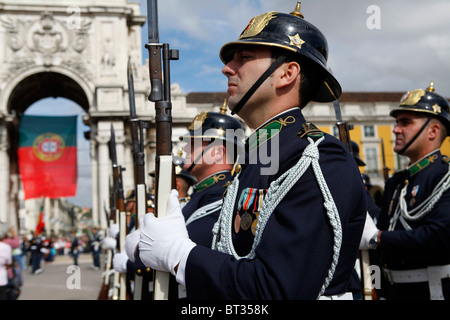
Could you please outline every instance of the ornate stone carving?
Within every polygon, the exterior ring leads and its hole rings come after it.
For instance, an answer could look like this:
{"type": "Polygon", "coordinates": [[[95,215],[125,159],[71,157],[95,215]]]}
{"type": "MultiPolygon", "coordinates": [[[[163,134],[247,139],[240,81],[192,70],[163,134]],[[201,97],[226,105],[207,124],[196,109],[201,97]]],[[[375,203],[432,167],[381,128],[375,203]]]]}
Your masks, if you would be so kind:
{"type": "Polygon", "coordinates": [[[62,20],[56,19],[52,12],[43,12],[39,19],[30,20],[26,20],[22,18],[13,18],[10,16],[4,16],[0,21],[6,35],[6,41],[13,54],[7,55],[8,65],[4,78],[18,73],[24,69],[34,65],[43,65],[47,67],[55,65],[61,65],[88,79],[92,78],[89,68],[86,64],[86,60],[83,54],[87,46],[91,21],[88,19],[81,19],[76,28],[71,27],[62,20]]]}
{"type": "Polygon", "coordinates": [[[41,19],[32,23],[28,31],[27,40],[27,44],[30,50],[39,52],[45,55],[52,54],[59,52],[66,52],[68,45],[68,37],[67,32],[63,26],[62,23],[54,19],[53,15],[49,12],[45,12],[41,14],[41,19]]]}
{"type": "Polygon", "coordinates": [[[24,39],[26,23],[23,19],[13,19],[7,16],[1,19],[1,23],[6,32],[7,36],[7,44],[13,51],[17,51],[21,49],[25,43],[24,39]]]}

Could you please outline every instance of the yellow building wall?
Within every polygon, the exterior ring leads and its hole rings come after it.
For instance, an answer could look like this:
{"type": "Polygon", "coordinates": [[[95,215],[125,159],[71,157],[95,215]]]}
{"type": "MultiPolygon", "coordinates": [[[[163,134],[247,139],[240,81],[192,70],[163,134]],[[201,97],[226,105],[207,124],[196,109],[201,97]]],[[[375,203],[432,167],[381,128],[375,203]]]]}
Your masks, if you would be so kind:
{"type": "Polygon", "coordinates": [[[358,144],[360,150],[359,153],[360,157],[363,158],[363,151],[361,148],[362,130],[362,126],[360,125],[354,125],[354,127],[353,129],[349,131],[350,139],[358,144]]]}
{"type": "Polygon", "coordinates": [[[447,156],[450,157],[450,137],[447,137],[444,141],[441,147],[441,152],[442,154],[447,156]]]}
{"type": "Polygon", "coordinates": [[[377,134],[380,141],[380,148],[379,167],[383,169],[383,162],[381,140],[383,141],[385,158],[385,163],[386,167],[390,169],[389,172],[391,174],[397,169],[395,160],[396,156],[393,150],[394,147],[392,139],[392,126],[388,125],[377,125],[377,134]]]}
{"type": "Polygon", "coordinates": [[[333,133],[329,131],[331,130],[330,126],[317,126],[319,130],[320,130],[326,133],[331,134],[333,133]]]}

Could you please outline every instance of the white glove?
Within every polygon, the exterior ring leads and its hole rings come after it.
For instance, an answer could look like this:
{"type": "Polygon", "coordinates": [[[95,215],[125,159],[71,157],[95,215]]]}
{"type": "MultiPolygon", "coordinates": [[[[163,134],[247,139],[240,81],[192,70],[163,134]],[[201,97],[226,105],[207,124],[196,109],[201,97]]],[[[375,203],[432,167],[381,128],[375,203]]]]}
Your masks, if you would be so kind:
{"type": "Polygon", "coordinates": [[[368,213],[366,213],[366,219],[362,236],[360,244],[359,249],[363,250],[366,249],[370,249],[369,244],[370,241],[379,231],[374,222],[368,213]]]}
{"type": "Polygon", "coordinates": [[[115,224],[111,224],[109,232],[110,232],[110,236],[113,238],[116,238],[117,234],[118,236],[119,230],[119,224],[117,223],[113,223],[115,224]]]}
{"type": "Polygon", "coordinates": [[[188,254],[195,247],[195,243],[189,239],[183,215],[179,203],[177,190],[172,190],[169,197],[166,216],[159,218],[155,218],[153,214],[146,214],[143,225],[139,245],[140,257],[144,265],[153,269],[163,271],[170,272],[174,275],[176,275],[175,267],[179,264],[182,258],[188,254]]]}
{"type": "Polygon", "coordinates": [[[102,240],[102,244],[105,249],[109,249],[114,250],[116,248],[117,242],[115,238],[109,237],[107,237],[102,240]]]}
{"type": "Polygon", "coordinates": [[[127,235],[126,238],[124,248],[125,246],[125,251],[129,259],[133,262],[135,262],[135,252],[140,240],[141,230],[140,228],[136,230],[127,235]]]}
{"type": "Polygon", "coordinates": [[[124,273],[127,272],[127,265],[128,257],[126,253],[125,252],[121,252],[121,253],[114,254],[113,259],[113,268],[120,273],[124,273]]]}

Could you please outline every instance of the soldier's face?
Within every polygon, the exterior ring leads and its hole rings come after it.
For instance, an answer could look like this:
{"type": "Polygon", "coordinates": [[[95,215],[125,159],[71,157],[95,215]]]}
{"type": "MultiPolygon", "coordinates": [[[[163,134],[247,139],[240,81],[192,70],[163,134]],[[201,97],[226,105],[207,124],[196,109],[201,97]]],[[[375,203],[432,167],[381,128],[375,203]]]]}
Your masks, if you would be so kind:
{"type": "MultiPolygon", "coordinates": [[[[232,110],[241,99],[260,77],[269,67],[273,60],[271,56],[271,52],[269,48],[264,46],[244,46],[236,50],[233,59],[224,66],[222,72],[228,79],[228,107],[232,110]]],[[[260,99],[269,91],[264,89],[264,86],[270,85],[270,76],[264,83],[252,96],[243,110],[247,109],[249,104],[253,104],[258,103],[258,100],[265,101],[260,99]]]]}
{"type": "MultiPolygon", "coordinates": [[[[401,112],[397,114],[396,124],[393,131],[396,137],[395,142],[394,151],[398,153],[400,151],[405,147],[408,143],[417,133],[421,128],[427,119],[415,113],[409,112],[401,112]]],[[[403,155],[408,156],[413,153],[418,149],[421,148],[422,142],[422,136],[426,136],[422,133],[405,151],[403,155]]]]}
{"type": "Polygon", "coordinates": [[[203,151],[209,143],[205,141],[202,141],[202,139],[190,139],[190,143],[188,144],[184,147],[184,151],[186,152],[186,159],[185,163],[183,167],[184,170],[188,170],[191,165],[194,161],[196,165],[194,167],[191,172],[196,177],[196,173],[200,166],[203,162],[203,151]]]}
{"type": "Polygon", "coordinates": [[[128,212],[135,213],[136,205],[135,207],[135,202],[133,201],[129,201],[126,204],[126,208],[124,209],[128,212]]]}

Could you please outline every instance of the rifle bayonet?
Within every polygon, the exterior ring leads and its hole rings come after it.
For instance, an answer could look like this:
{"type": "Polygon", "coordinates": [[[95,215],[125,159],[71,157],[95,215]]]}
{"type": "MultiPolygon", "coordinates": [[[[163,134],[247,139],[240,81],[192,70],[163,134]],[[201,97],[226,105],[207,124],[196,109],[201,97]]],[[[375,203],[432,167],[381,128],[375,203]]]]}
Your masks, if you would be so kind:
{"type": "Polygon", "coordinates": [[[383,175],[385,182],[389,179],[389,169],[386,165],[385,152],[383,139],[381,137],[380,141],[381,145],[382,159],[382,163],[383,169],[382,167],[383,175]]]}
{"type": "Polygon", "coordinates": [[[339,139],[345,144],[352,155],[353,155],[353,152],[350,139],[349,130],[353,129],[353,126],[349,125],[348,123],[343,121],[340,107],[339,102],[336,98],[333,103],[336,116],[336,127],[337,125],[339,135],[339,139]]]}

